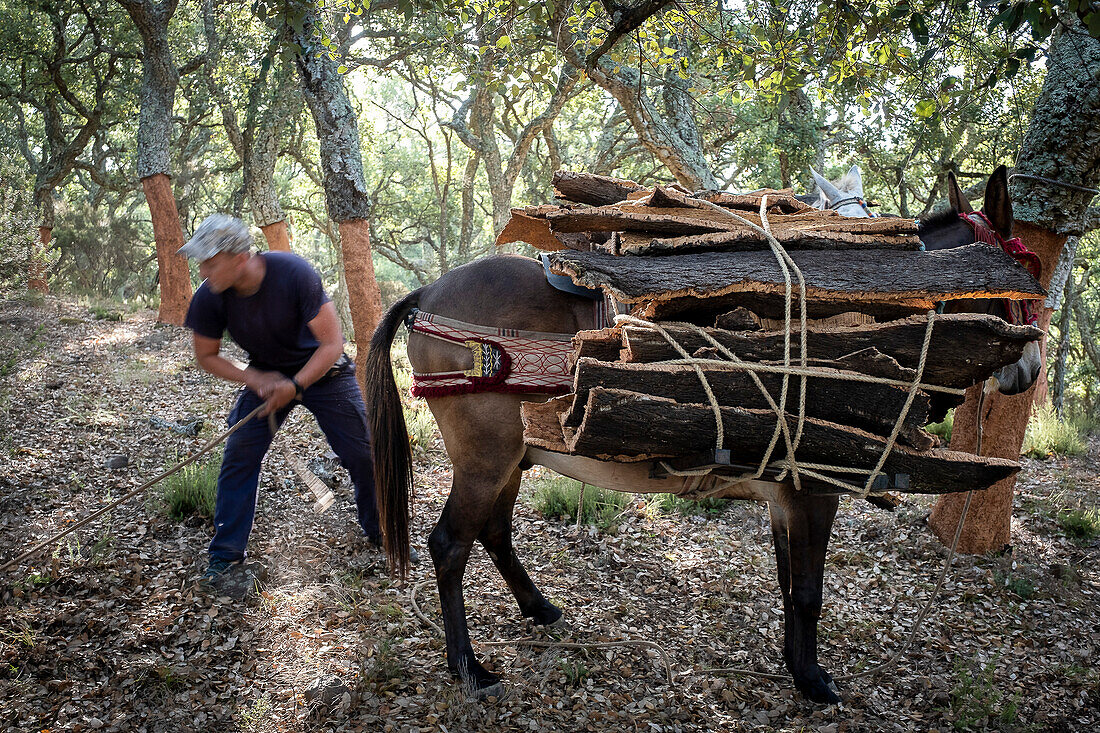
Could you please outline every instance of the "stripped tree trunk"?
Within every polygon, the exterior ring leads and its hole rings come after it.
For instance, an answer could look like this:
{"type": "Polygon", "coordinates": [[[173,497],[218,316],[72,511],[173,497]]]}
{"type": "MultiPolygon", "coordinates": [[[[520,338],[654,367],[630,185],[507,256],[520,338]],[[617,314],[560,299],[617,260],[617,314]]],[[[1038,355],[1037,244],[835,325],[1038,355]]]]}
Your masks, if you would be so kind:
{"type": "Polygon", "coordinates": [[[290,242],[288,234],[288,227],[285,218],[281,220],[270,224],[260,226],[268,245],[269,250],[276,251],[291,251],[290,242]]]}
{"type": "MultiPolygon", "coordinates": [[[[1015,233],[1042,260],[1042,285],[1048,286],[1068,235],[1080,234],[1091,193],[1086,190],[1100,183],[1100,85],[1100,39],[1092,38],[1075,20],[1051,45],[1046,79],[1034,108],[1011,187],[1017,224],[1015,233]],[[1037,176],[1086,189],[1070,188],[1023,176],[1037,176]]],[[[1011,544],[1011,512],[1015,478],[1008,478],[974,496],[959,542],[958,551],[975,554],[999,550],[1011,544]]],[[[1021,395],[1007,396],[996,393],[988,395],[982,407],[982,455],[1018,458],[1034,397],[1034,387],[1021,395]]],[[[979,386],[969,391],[967,402],[956,410],[951,448],[971,451],[977,447],[977,399],[979,386]]],[[[966,496],[956,494],[939,499],[928,522],[940,540],[949,544],[954,536],[966,496]]],[[[1051,312],[1045,308],[1038,325],[1045,331],[1049,325],[1051,312]]]]}
{"type": "MultiPolygon", "coordinates": [[[[368,341],[382,315],[381,297],[373,266],[369,232],[371,204],[364,178],[356,117],[335,62],[314,38],[313,29],[321,24],[315,11],[310,11],[303,33],[296,33],[295,41],[299,50],[295,58],[302,91],[313,117],[320,146],[327,208],[330,218],[338,223],[355,340],[368,341]]],[[[359,357],[357,375],[362,389],[365,385],[365,360],[359,357]]]]}
{"type": "Polygon", "coordinates": [[[185,242],[169,174],[169,143],[172,138],[172,113],[175,93],[179,79],[179,71],[172,58],[168,35],[169,24],[179,0],[164,0],[158,4],[150,0],[118,0],[137,26],[143,41],[143,75],[138,132],[138,176],[142,183],[153,224],[160,282],[160,298],[159,321],[179,325],[183,323],[192,292],[189,269],[185,258],[176,253],[185,242]]]}
{"type": "MultiPolygon", "coordinates": [[[[39,258],[36,256],[31,258],[29,276],[27,284],[29,289],[44,293],[48,293],[49,289],[45,270],[42,263],[39,258]]],[[[44,226],[39,226],[39,233],[38,252],[44,253],[48,250],[52,232],[52,227],[44,226]]]]}

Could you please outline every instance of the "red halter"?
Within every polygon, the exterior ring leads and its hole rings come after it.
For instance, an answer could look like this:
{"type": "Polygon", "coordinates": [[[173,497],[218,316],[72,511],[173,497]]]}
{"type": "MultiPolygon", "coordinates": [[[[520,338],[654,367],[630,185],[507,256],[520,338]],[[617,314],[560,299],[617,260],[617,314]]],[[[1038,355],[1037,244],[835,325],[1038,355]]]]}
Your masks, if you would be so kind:
{"type": "MultiPolygon", "coordinates": [[[[999,234],[985,214],[979,211],[958,214],[966,222],[974,229],[975,240],[993,246],[998,246],[1028,270],[1037,280],[1040,276],[1042,271],[1041,261],[1038,256],[1026,248],[1018,236],[1007,240],[999,234]]],[[[1005,305],[1012,323],[1019,324],[1036,325],[1040,307],[1040,300],[1013,300],[1005,299],[1005,305]]]]}

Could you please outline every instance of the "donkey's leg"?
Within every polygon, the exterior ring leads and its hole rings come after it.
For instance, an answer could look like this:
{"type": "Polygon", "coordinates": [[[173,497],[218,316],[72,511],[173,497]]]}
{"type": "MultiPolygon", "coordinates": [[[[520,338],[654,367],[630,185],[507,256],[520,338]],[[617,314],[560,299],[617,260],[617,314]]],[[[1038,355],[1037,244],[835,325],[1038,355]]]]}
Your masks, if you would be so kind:
{"type": "Polygon", "coordinates": [[[822,604],[823,579],[826,550],[838,503],[838,497],[811,496],[786,487],[777,499],[769,504],[776,549],[778,575],[784,602],[784,659],[798,689],[814,702],[839,703],[831,676],[817,664],[817,627],[822,604]]]}
{"type": "Polygon", "coordinates": [[[446,654],[449,669],[464,681],[472,684],[476,690],[481,691],[499,684],[501,677],[486,670],[477,659],[470,641],[464,599],[462,581],[474,540],[482,530],[496,500],[503,478],[477,473],[468,473],[456,468],[450,495],[438,522],[428,538],[428,545],[435,568],[446,639],[446,654]]]}
{"type": "Polygon", "coordinates": [[[518,495],[522,474],[521,468],[517,467],[498,497],[488,521],[478,537],[516,598],[523,617],[533,619],[536,624],[547,625],[561,618],[562,612],[545,598],[532,581],[515,552],[512,541],[512,519],[515,502],[518,495]]]}

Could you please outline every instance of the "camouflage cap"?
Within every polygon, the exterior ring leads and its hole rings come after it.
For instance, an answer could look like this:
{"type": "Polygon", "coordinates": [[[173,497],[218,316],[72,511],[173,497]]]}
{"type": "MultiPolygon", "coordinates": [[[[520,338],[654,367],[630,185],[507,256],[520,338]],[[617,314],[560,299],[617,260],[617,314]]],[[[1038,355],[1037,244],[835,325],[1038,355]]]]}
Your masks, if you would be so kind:
{"type": "Polygon", "coordinates": [[[207,260],[220,252],[235,254],[249,251],[252,241],[252,236],[246,224],[240,219],[224,214],[215,214],[204,219],[196,229],[190,240],[178,250],[178,254],[201,261],[207,260]]]}

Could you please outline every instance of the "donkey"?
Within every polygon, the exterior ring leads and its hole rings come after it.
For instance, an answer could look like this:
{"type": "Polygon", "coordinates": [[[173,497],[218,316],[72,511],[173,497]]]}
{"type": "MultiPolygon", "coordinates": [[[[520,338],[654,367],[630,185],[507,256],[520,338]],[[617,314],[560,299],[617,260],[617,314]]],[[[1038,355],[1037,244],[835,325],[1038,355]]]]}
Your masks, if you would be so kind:
{"type": "MultiPolygon", "coordinates": [[[[428,398],[453,466],[453,484],[448,500],[427,542],[435,569],[445,629],[447,665],[452,672],[482,694],[496,694],[502,678],[481,666],[470,643],[461,581],[475,540],[483,545],[515,597],[521,614],[539,624],[552,624],[562,616],[561,610],[547,600],[533,583],[513,548],[511,520],[523,470],[537,464],[598,486],[627,491],[679,491],[674,479],[650,479],[646,465],[623,466],[544,451],[524,445],[519,403],[545,400],[548,395],[485,392],[428,398]]],[[[504,328],[570,334],[594,326],[592,300],[550,287],[537,260],[506,255],[488,257],[452,270],[433,283],[410,293],[390,308],[374,332],[366,362],[367,400],[371,417],[380,513],[391,570],[404,574],[408,560],[408,522],[413,462],[399,396],[390,361],[390,348],[398,328],[414,308],[464,322],[504,328]]],[[[791,483],[745,482],[736,498],[768,502],[784,612],[783,658],[798,690],[814,702],[835,703],[840,700],[831,676],[817,662],[817,638],[826,551],[839,498],[796,491],[791,483]]],[[[413,332],[408,339],[408,358],[417,374],[470,368],[471,350],[413,332]]],[[[940,246],[959,246],[976,241],[973,231],[946,220],[922,230],[940,246]]],[[[988,213],[998,227],[1011,227],[1011,208],[1002,206],[988,213]]]]}
{"type": "Polygon", "coordinates": [[[843,176],[831,183],[811,167],[810,171],[817,187],[817,192],[813,194],[797,195],[796,198],[818,209],[824,210],[831,209],[835,210],[842,216],[852,218],[871,218],[875,216],[864,199],[861,171],[858,165],[853,165],[843,176]]]}

